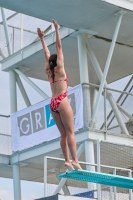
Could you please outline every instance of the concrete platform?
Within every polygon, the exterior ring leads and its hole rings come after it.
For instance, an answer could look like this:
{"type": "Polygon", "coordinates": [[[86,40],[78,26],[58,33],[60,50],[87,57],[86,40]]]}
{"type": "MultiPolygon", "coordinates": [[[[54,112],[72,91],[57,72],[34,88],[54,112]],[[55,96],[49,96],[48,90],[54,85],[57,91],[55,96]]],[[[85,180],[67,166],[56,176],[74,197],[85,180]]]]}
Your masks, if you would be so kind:
{"type": "MultiPolygon", "coordinates": [[[[21,151],[19,151],[11,155],[8,155],[0,154],[0,177],[8,178],[12,178],[12,164],[19,164],[20,166],[20,174],[21,180],[25,180],[30,181],[43,183],[44,181],[44,156],[48,156],[60,158],[64,158],[62,152],[60,148],[60,141],[61,140],[57,139],[52,141],[43,143],[37,146],[21,151]]],[[[100,140],[104,141],[101,146],[101,164],[111,166],[111,165],[116,166],[122,166],[120,167],[131,169],[133,166],[132,148],[133,146],[133,137],[131,136],[127,136],[123,134],[107,133],[106,135],[103,131],[89,130],[90,129],[82,131],[76,133],[77,149],[81,143],[89,139],[94,141],[94,146],[95,154],[96,156],[96,145],[95,141],[99,139],[100,140]],[[114,155],[117,151],[117,159],[115,159],[114,155]],[[122,156],[121,152],[123,152],[122,156]]],[[[49,183],[58,184],[58,179],[57,179],[55,174],[51,173],[56,167],[57,169],[57,163],[55,162],[50,161],[49,168],[49,176],[48,181],[49,183]]],[[[80,158],[80,161],[85,161],[85,153],[84,150],[80,158]]],[[[63,173],[65,170],[65,168],[63,168],[63,173]]],[[[62,166],[62,161],[61,163],[61,168],[62,166]]]]}

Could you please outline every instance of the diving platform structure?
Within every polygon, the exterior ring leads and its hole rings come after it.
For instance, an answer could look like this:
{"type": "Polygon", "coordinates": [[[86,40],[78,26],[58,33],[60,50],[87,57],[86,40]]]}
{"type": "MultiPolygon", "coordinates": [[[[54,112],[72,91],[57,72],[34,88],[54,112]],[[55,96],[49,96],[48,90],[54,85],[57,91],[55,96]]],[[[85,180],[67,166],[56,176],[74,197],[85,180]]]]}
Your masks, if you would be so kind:
{"type": "Polygon", "coordinates": [[[131,178],[124,177],[120,176],[107,174],[84,170],[72,170],[74,171],[69,171],[63,174],[58,175],[57,178],[65,178],[75,180],[87,182],[91,182],[100,184],[113,186],[118,187],[126,188],[131,189],[133,189],[133,179],[131,178]]]}
{"type": "MultiPolygon", "coordinates": [[[[29,45],[12,54],[11,45],[9,41],[8,30],[8,24],[4,12],[4,8],[10,9],[15,11],[45,20],[50,22],[53,17],[59,22],[65,62],[65,68],[69,78],[69,86],[72,87],[82,83],[83,97],[84,127],[75,133],[78,149],[77,156],[84,162],[84,169],[106,173],[117,174],[132,177],[133,161],[133,156],[132,152],[133,146],[133,141],[132,130],[129,134],[128,124],[132,124],[133,117],[130,108],[128,112],[123,104],[129,95],[132,99],[132,87],[128,90],[120,91],[122,102],[116,102],[113,96],[114,91],[109,88],[108,83],[118,80],[133,73],[132,67],[133,59],[132,53],[133,42],[132,38],[133,32],[133,25],[132,27],[133,15],[132,8],[133,2],[124,0],[125,4],[120,0],[114,1],[119,4],[110,4],[109,0],[105,1],[97,0],[86,0],[83,2],[79,0],[74,2],[70,1],[65,2],[58,0],[58,2],[41,0],[39,5],[37,1],[25,0],[17,2],[10,2],[5,0],[1,0],[0,3],[2,16],[6,39],[8,56],[0,54],[5,59],[1,60],[2,70],[9,73],[10,85],[10,98],[11,114],[17,112],[16,82],[20,90],[25,101],[26,107],[30,107],[31,103],[23,85],[21,79],[25,81],[41,95],[44,99],[48,98],[47,92],[43,91],[32,82],[28,77],[36,78],[42,80],[47,80],[44,70],[44,57],[42,47],[38,38],[29,45]],[[108,122],[108,106],[115,117],[119,131],[117,132],[108,129],[114,118],[108,122]],[[97,128],[98,122],[96,118],[99,106],[102,99],[104,102],[100,110],[103,114],[103,122],[99,128],[97,128]]],[[[14,182],[14,200],[21,200],[21,191],[20,180],[24,180],[40,182],[44,182],[44,196],[47,197],[47,183],[58,185],[53,194],[57,194],[63,188],[64,194],[70,194],[67,186],[74,186],[74,182],[66,182],[63,178],[59,183],[56,178],[57,174],[65,171],[64,167],[60,163],[59,159],[55,159],[52,164],[48,164],[46,156],[52,156],[62,158],[63,156],[59,147],[59,137],[57,139],[26,149],[17,152],[4,154],[4,151],[0,156],[0,177],[13,178],[14,182]]],[[[90,183],[81,186],[78,182],[77,187],[84,187],[91,191],[96,191],[98,200],[105,199],[101,196],[102,186],[90,183]]],[[[45,36],[45,40],[49,48],[51,53],[55,53],[55,33],[53,31],[45,36]]],[[[132,191],[130,188],[128,199],[132,200],[132,191]]],[[[21,23],[21,41],[23,33],[23,26],[21,23]]],[[[116,187],[114,187],[114,195],[116,198],[116,187]]],[[[10,141],[12,136],[6,136],[10,141]]],[[[1,135],[1,138],[6,137],[1,135]]]]}

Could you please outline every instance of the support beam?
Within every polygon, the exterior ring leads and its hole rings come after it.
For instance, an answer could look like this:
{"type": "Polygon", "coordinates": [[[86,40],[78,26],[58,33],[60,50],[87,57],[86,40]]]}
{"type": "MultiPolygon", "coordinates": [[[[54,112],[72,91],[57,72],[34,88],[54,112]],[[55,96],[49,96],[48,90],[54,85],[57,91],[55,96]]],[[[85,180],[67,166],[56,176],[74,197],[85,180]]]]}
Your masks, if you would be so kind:
{"type": "MultiPolygon", "coordinates": [[[[81,33],[79,34],[78,34],[77,38],[78,42],[78,46],[79,62],[80,79],[80,83],[82,84],[84,82],[89,83],[89,78],[88,67],[88,63],[86,47],[86,40],[85,33],[81,33]]],[[[90,93],[89,86],[85,85],[83,85],[83,102],[84,106],[83,110],[84,120],[84,127],[88,127],[89,125],[90,119],[91,121],[90,104],[90,93]]]]}
{"type": "Polygon", "coordinates": [[[0,55],[3,59],[4,58],[6,57],[2,51],[0,47],[0,55]]]}
{"type": "MultiPolygon", "coordinates": [[[[93,141],[91,141],[87,140],[86,142],[85,140],[85,159],[87,163],[95,163],[94,154],[94,150],[93,141]]],[[[91,183],[87,183],[88,185],[88,191],[91,191],[96,190],[96,184],[89,182],[91,183]]],[[[95,171],[95,166],[92,166],[88,165],[87,167],[86,165],[86,170],[91,171],[95,171]]]]}
{"type": "Polygon", "coordinates": [[[15,42],[14,44],[15,40],[15,29],[13,27],[12,34],[12,53],[14,53],[14,48],[15,42]]]}
{"type": "Polygon", "coordinates": [[[62,188],[63,191],[65,196],[71,196],[70,192],[69,191],[68,186],[65,184],[62,188]]]}
{"type": "MultiPolygon", "coordinates": [[[[55,191],[53,195],[54,195],[60,192],[61,189],[65,184],[67,180],[68,179],[63,179],[65,178],[61,179],[60,184],[59,182],[58,186],[55,191]]],[[[83,142],[78,149],[77,154],[78,159],[79,158],[83,151],[85,146],[84,142],[83,142]]]]}
{"type": "Polygon", "coordinates": [[[123,112],[123,114],[127,116],[130,120],[133,120],[133,116],[127,112],[123,107],[122,109],[122,105],[121,107],[118,103],[117,105],[118,109],[122,112],[123,112]]]}
{"type": "MultiPolygon", "coordinates": [[[[23,29],[24,33],[25,32],[31,33],[37,35],[37,32],[31,31],[32,30],[23,29]]],[[[21,30],[21,28],[16,26],[9,25],[7,26],[15,29],[20,30],[21,30]]]]}
{"type": "Polygon", "coordinates": [[[9,71],[9,82],[10,96],[10,107],[11,113],[17,112],[17,100],[16,85],[16,76],[14,71],[9,71]]]}
{"type": "Polygon", "coordinates": [[[4,8],[1,8],[1,12],[3,21],[4,29],[6,40],[7,45],[8,53],[10,56],[12,54],[11,50],[11,46],[8,33],[8,29],[6,20],[4,10],[4,8]]]}
{"type": "Polygon", "coordinates": [[[122,15],[124,14],[120,14],[115,30],[112,41],[109,52],[105,66],[104,72],[102,78],[98,94],[95,106],[93,113],[92,118],[90,125],[91,127],[93,124],[93,122],[98,108],[100,100],[101,95],[103,90],[104,84],[106,79],[110,64],[114,49],[115,45],[119,30],[122,19],[122,15]]]}
{"type": "Polygon", "coordinates": [[[77,37],[78,43],[78,48],[79,62],[80,78],[80,83],[82,84],[84,82],[89,83],[88,68],[87,54],[86,49],[86,40],[85,40],[86,38],[84,33],[80,33],[77,37]]]}
{"type": "Polygon", "coordinates": [[[23,14],[21,14],[20,25],[21,31],[20,44],[20,49],[24,48],[23,47],[23,14]]]}
{"type": "MultiPolygon", "coordinates": [[[[16,78],[15,73],[14,71],[10,71],[9,73],[9,77],[10,93],[10,107],[11,113],[17,112],[17,101],[16,86],[16,78]]],[[[18,164],[14,164],[12,165],[13,173],[13,177],[14,193],[14,200],[21,200],[21,193],[20,178],[20,171],[19,166],[18,164]]]]}
{"type": "MultiPolygon", "coordinates": [[[[17,13],[15,13],[7,18],[6,19],[7,22],[8,20],[14,17],[18,14],[20,13],[15,12],[17,13]]],[[[35,34],[37,35],[37,32],[31,31],[32,30],[23,29],[23,31],[35,34]]],[[[20,27],[12,26],[13,25],[9,25],[7,26],[15,29],[21,30],[21,28],[20,27]]],[[[0,23],[2,25],[3,25],[3,21],[1,22],[0,23]]]]}
{"type": "MultiPolygon", "coordinates": [[[[100,151],[100,142],[101,141],[97,140],[97,172],[101,172],[101,161],[100,154],[101,156],[100,151]]],[[[99,200],[101,200],[101,186],[99,183],[97,186],[98,195],[97,193],[98,199],[99,200]]]]}
{"type": "Polygon", "coordinates": [[[117,106],[111,93],[109,91],[109,94],[107,90],[107,97],[109,101],[113,111],[114,111],[115,115],[116,118],[121,129],[122,133],[127,134],[125,135],[129,135],[128,131],[125,125],[120,112],[119,111],[117,106]]]}
{"type": "MultiPolygon", "coordinates": [[[[96,92],[95,87],[90,87],[90,97],[91,111],[91,118],[93,113],[93,112],[95,104],[95,100],[96,92]]],[[[96,119],[94,119],[93,126],[93,128],[96,128],[96,119]]]]}
{"type": "Polygon", "coordinates": [[[14,191],[14,200],[21,200],[21,193],[20,178],[20,169],[19,165],[15,165],[14,163],[13,168],[13,177],[14,191]]]}
{"type": "MultiPolygon", "coordinates": [[[[6,17],[6,21],[7,21],[12,18],[16,16],[16,15],[20,13],[15,12],[17,13],[15,13],[7,18],[6,17]]],[[[3,21],[1,21],[0,24],[3,24],[3,21]]]]}
{"type": "MultiPolygon", "coordinates": [[[[89,78],[88,65],[88,61],[86,47],[86,37],[85,33],[80,33],[77,35],[78,45],[79,63],[80,78],[80,82],[81,84],[84,82],[89,83],[89,78]]],[[[83,111],[84,123],[84,127],[89,127],[89,125],[91,118],[90,100],[90,87],[86,85],[83,85],[83,106],[84,104],[83,111]]],[[[85,152],[86,162],[95,163],[94,158],[94,151],[93,142],[91,141],[86,141],[85,144],[85,152]]],[[[96,185],[92,183],[88,183],[88,187],[89,191],[96,189],[96,185]]],[[[95,168],[93,167],[89,167],[88,165],[87,169],[91,169],[95,171],[95,168]]]]}
{"type": "Polygon", "coordinates": [[[14,71],[22,77],[29,85],[33,88],[45,99],[49,98],[48,97],[48,95],[46,94],[35,84],[26,76],[19,70],[18,69],[14,69],[14,71]]]}
{"type": "MultiPolygon", "coordinates": [[[[129,135],[128,131],[123,121],[122,117],[120,113],[113,97],[110,91],[107,90],[107,98],[109,101],[113,110],[113,111],[115,114],[117,120],[122,132],[127,135],[129,135]]],[[[90,43],[88,39],[86,37],[86,42],[88,53],[88,54],[93,65],[99,79],[101,81],[103,74],[103,73],[97,60],[92,48],[90,43]]],[[[107,83],[106,80],[104,86],[107,88],[109,88],[107,83]]]]}
{"type": "Polygon", "coordinates": [[[31,106],[31,104],[26,92],[23,85],[21,80],[18,75],[16,75],[17,83],[19,88],[24,100],[26,105],[27,105],[27,107],[31,106]]]}

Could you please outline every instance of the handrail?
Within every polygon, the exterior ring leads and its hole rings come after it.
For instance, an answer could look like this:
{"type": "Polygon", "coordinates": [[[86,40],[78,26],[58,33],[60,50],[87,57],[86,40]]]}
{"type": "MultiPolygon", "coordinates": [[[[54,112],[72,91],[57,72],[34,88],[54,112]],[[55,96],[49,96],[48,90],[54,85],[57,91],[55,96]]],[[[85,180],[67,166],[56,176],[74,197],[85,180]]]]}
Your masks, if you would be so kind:
{"type": "Polygon", "coordinates": [[[0,117],[4,117],[9,118],[11,116],[9,115],[1,115],[0,113],[0,117]]]}

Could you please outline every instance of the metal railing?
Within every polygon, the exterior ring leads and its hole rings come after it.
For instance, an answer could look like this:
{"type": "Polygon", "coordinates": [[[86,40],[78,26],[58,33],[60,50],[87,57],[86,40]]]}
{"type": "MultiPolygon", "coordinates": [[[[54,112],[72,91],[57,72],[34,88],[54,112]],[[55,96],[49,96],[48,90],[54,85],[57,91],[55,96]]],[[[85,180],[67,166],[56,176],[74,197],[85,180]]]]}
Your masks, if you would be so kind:
{"type": "MultiPolygon", "coordinates": [[[[119,112],[124,123],[129,133],[129,135],[133,135],[133,75],[124,89],[123,91],[109,88],[104,87],[97,112],[95,118],[95,120],[93,126],[94,127],[99,130],[102,130],[106,132],[108,131],[110,132],[123,133],[121,129],[113,109],[112,108],[108,100],[107,93],[108,92],[110,92],[114,100],[114,103],[117,105],[118,111],[119,112]]],[[[95,97],[97,96],[99,88],[99,85],[88,83],[84,83],[81,85],[86,86],[88,86],[90,90],[90,88],[94,88],[95,92],[95,97]]],[[[90,107],[91,105],[92,101],[91,103],[90,101],[90,107]]],[[[94,105],[95,107],[95,103],[94,101],[94,105]]],[[[91,115],[92,117],[92,112],[91,115]]]]}
{"type": "MultiPolygon", "coordinates": [[[[64,159],[46,156],[44,159],[44,180],[45,196],[49,196],[53,194],[55,194],[56,188],[57,187],[59,187],[60,192],[61,191],[62,185],[60,184],[61,182],[55,187],[52,187],[51,192],[49,188],[49,194],[47,193],[47,189],[48,183],[54,184],[54,179],[56,179],[57,174],[62,173],[64,173],[63,162],[64,164],[64,159]],[[58,169],[56,169],[57,167],[58,165],[58,169]],[[53,164],[54,162],[54,166],[53,164]],[[55,170],[54,168],[55,166],[55,170]]],[[[122,196],[122,194],[124,190],[116,187],[105,185],[107,186],[104,185],[100,187],[100,191],[98,191],[98,185],[100,184],[97,184],[97,188],[93,190],[94,194],[94,198],[101,200],[108,199],[110,199],[110,195],[114,196],[113,197],[112,199],[116,199],[116,196],[122,196]],[[109,191],[107,195],[108,195],[108,198],[104,198],[104,191],[109,191]],[[100,192],[100,197],[98,193],[98,192],[100,192]]],[[[127,177],[131,177],[132,175],[132,170],[130,169],[123,168],[119,167],[103,165],[100,165],[101,171],[102,172],[107,174],[118,175],[116,174],[124,176],[123,175],[123,173],[124,171],[127,177]]],[[[74,181],[72,182],[66,179],[64,179],[64,183],[66,181],[68,182],[66,184],[69,189],[69,191],[72,191],[72,187],[77,194],[80,193],[89,191],[89,188],[84,188],[86,184],[80,181],[74,181]],[[77,189],[77,190],[75,189],[76,187],[77,189]]],[[[85,162],[79,162],[83,169],[86,169],[87,166],[94,166],[95,168],[95,170],[96,172],[98,168],[98,164],[94,164],[85,162]]],[[[132,190],[130,189],[128,189],[123,193],[127,194],[125,200],[132,200],[132,190]]],[[[68,195],[73,195],[73,192],[72,192],[68,195]]]]}

